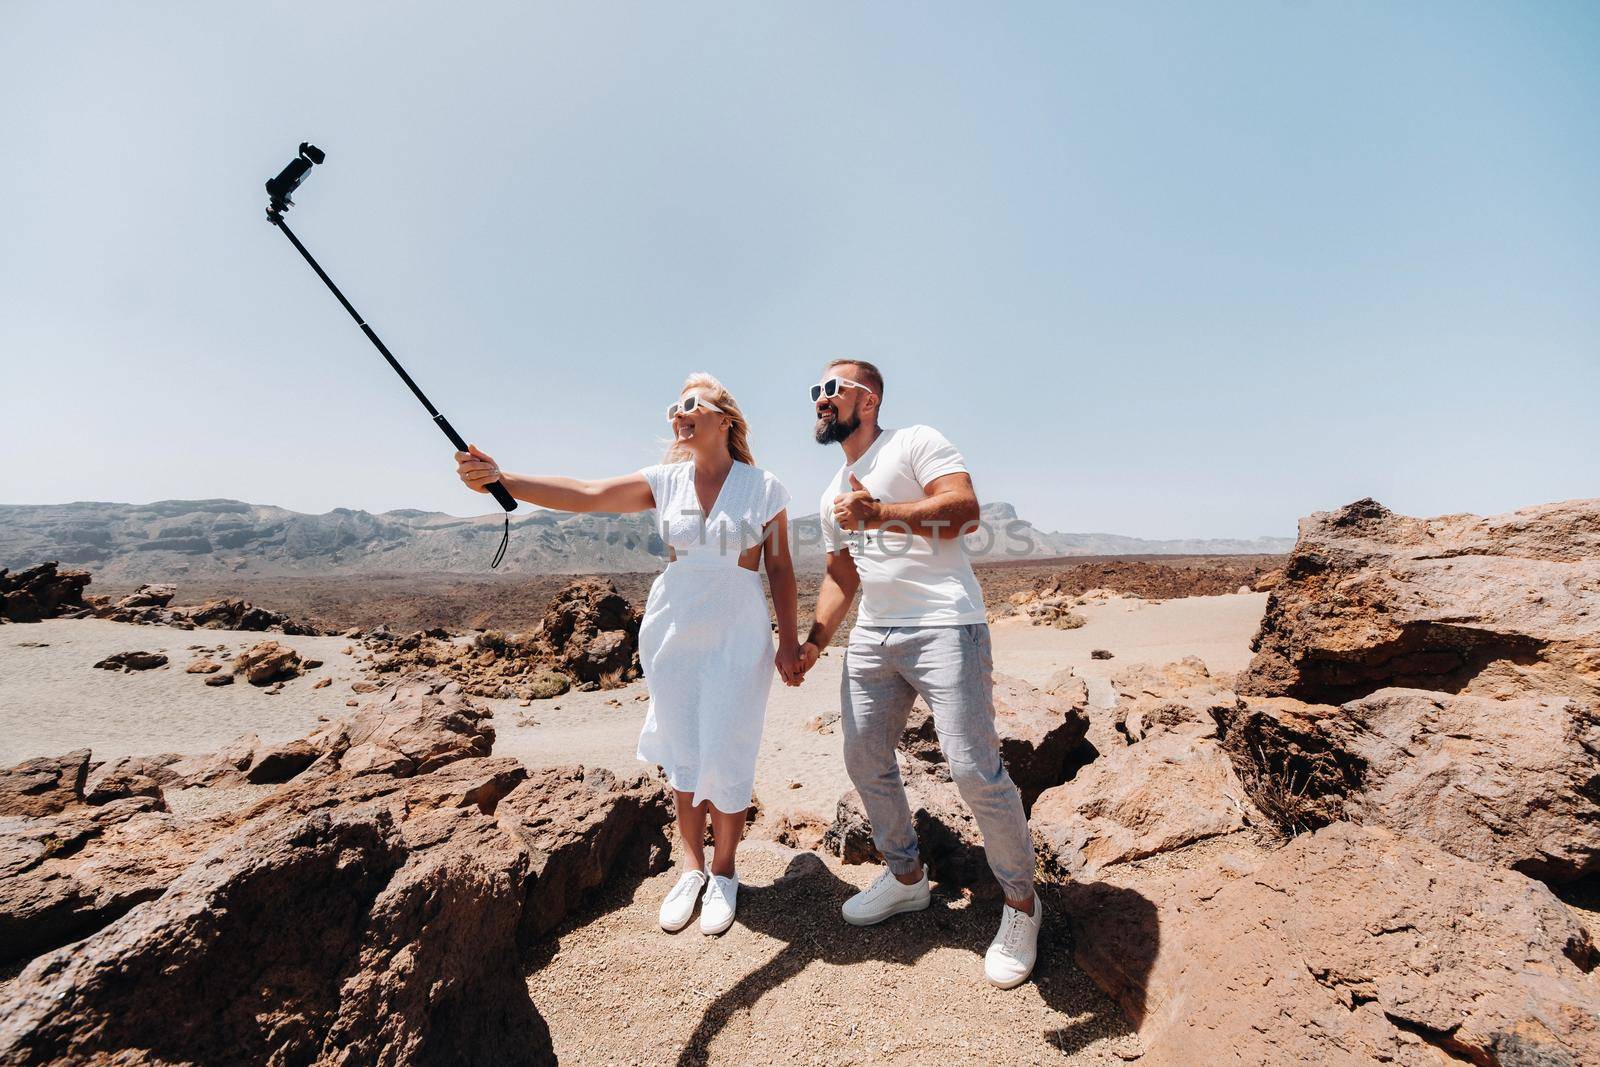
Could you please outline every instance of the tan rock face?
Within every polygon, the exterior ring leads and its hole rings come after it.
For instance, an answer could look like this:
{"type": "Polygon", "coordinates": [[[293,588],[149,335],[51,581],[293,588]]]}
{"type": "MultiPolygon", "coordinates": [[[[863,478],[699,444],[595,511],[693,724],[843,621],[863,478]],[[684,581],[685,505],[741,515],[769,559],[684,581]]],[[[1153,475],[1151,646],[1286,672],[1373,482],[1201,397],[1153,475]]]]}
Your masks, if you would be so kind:
{"type": "Polygon", "coordinates": [[[1299,539],[1270,598],[1254,647],[1258,653],[1238,684],[1241,694],[1287,696],[1310,702],[1341,703],[1387,686],[1513,697],[1534,690],[1596,702],[1600,697],[1600,500],[1569,501],[1483,518],[1467,515],[1420,519],[1396,515],[1369,499],[1332,511],[1301,520],[1299,539]]]}
{"type": "Polygon", "coordinates": [[[1090,886],[1070,898],[1082,965],[1140,1021],[1146,1063],[1158,1067],[1207,1063],[1278,1063],[1435,1065],[1455,1058],[1481,1064],[1600,1063],[1600,986],[1595,982],[1596,947],[1548,888],[1514,872],[1492,870],[1387,830],[1342,823],[1299,837],[1245,873],[1213,871],[1152,898],[1130,887],[1090,886]]]}
{"type": "Polygon", "coordinates": [[[1181,848],[1194,842],[1240,830],[1250,819],[1251,805],[1229,759],[1217,743],[1213,724],[1185,723],[1158,732],[1134,744],[1105,752],[1065,784],[1046,791],[1033,807],[1030,819],[1039,853],[1046,867],[1070,876],[1092,877],[1103,867],[1181,848]]]}
{"type": "Polygon", "coordinates": [[[1094,877],[1103,867],[1177,849],[1208,838],[1229,834],[1265,820],[1254,810],[1228,756],[1217,741],[1216,714],[1237,704],[1237,697],[1210,675],[1202,660],[1193,657],[1157,668],[1134,663],[1111,678],[1118,697],[1114,712],[1092,709],[1091,717],[1110,718],[1115,728],[1091,728],[1091,738],[1100,754],[1067,783],[1046,791],[1032,808],[1030,822],[1045,870],[1073,877],[1094,877]]]}

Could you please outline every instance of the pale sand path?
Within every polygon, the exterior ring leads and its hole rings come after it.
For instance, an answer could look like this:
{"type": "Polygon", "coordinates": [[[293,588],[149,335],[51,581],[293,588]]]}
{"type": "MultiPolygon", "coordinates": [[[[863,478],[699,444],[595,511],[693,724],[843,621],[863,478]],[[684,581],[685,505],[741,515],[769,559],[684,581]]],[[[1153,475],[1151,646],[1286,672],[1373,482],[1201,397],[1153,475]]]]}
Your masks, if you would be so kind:
{"type": "Polygon", "coordinates": [[[695,923],[673,935],[659,930],[656,909],[676,878],[675,870],[608,891],[549,939],[526,971],[531,996],[548,1023],[561,1063],[647,1067],[850,1065],[895,1067],[1053,1065],[1116,1067],[1140,1054],[1139,1040],[1114,1003],[1074,964],[1069,925],[1048,909],[1032,980],[1011,991],[994,990],[982,978],[983,954],[998,922],[999,904],[935,888],[931,908],[865,929],[846,925],[837,913],[845,898],[871,881],[879,871],[753,839],[741,847],[738,921],[723,936],[706,937],[695,923]]]}

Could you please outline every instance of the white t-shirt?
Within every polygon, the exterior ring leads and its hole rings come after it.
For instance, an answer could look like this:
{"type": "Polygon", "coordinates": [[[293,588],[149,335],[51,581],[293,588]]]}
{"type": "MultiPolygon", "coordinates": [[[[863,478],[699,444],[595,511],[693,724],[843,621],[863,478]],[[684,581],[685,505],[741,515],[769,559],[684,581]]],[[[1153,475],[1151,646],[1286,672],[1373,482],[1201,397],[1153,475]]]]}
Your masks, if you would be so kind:
{"type": "Polygon", "coordinates": [[[849,550],[860,575],[862,596],[856,625],[880,627],[960,625],[987,621],[982,596],[962,538],[932,539],[894,525],[863,531],[843,531],[833,517],[834,497],[852,491],[849,480],[851,472],[873,496],[887,503],[912,502],[926,498],[925,486],[939,477],[968,471],[962,457],[942,434],[923,424],[884,430],[856,463],[843,465],[821,495],[820,515],[821,538],[826,551],[849,550]]]}

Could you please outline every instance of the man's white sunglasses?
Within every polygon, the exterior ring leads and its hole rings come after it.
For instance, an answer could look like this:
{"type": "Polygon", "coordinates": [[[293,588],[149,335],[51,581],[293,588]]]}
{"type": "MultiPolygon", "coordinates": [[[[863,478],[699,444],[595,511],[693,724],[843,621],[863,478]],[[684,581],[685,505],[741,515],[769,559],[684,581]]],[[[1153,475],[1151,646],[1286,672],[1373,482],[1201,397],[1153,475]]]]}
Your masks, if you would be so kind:
{"type": "Polygon", "coordinates": [[[817,384],[810,386],[810,396],[813,403],[817,402],[823,398],[835,398],[843,388],[855,388],[871,393],[871,389],[867,386],[849,379],[838,376],[832,376],[817,384]]]}
{"type": "Polygon", "coordinates": [[[687,415],[692,414],[701,409],[715,412],[724,413],[722,409],[712,402],[701,397],[697,394],[691,394],[669,406],[666,417],[670,420],[681,414],[687,415]]]}

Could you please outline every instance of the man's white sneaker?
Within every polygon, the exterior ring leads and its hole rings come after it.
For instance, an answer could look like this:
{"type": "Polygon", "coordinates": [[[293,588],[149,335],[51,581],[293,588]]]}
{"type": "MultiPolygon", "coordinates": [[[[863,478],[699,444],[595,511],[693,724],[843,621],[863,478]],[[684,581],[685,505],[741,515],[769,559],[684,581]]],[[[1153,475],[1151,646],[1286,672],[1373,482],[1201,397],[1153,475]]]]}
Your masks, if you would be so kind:
{"type": "Polygon", "coordinates": [[[1037,958],[1037,940],[1042,921],[1042,903],[1035,893],[1033,915],[1028,914],[1005,904],[999,929],[987,951],[985,961],[986,978],[991,984],[1002,989],[1010,989],[1026,981],[1033,969],[1037,958]]]}
{"type": "Polygon", "coordinates": [[[866,889],[850,897],[842,907],[843,918],[852,925],[862,926],[875,924],[899,913],[924,910],[929,906],[931,898],[925,867],[919,881],[909,885],[902,883],[887,869],[866,889]]]}
{"type": "Polygon", "coordinates": [[[738,876],[724,877],[713,874],[707,887],[701,910],[700,928],[703,933],[709,935],[721,934],[731,926],[734,920],[737,902],[738,876]]]}
{"type": "Polygon", "coordinates": [[[668,932],[676,932],[688,924],[693,915],[696,903],[707,880],[705,872],[697,869],[685,870],[660,906],[659,920],[661,928],[668,932]]]}

